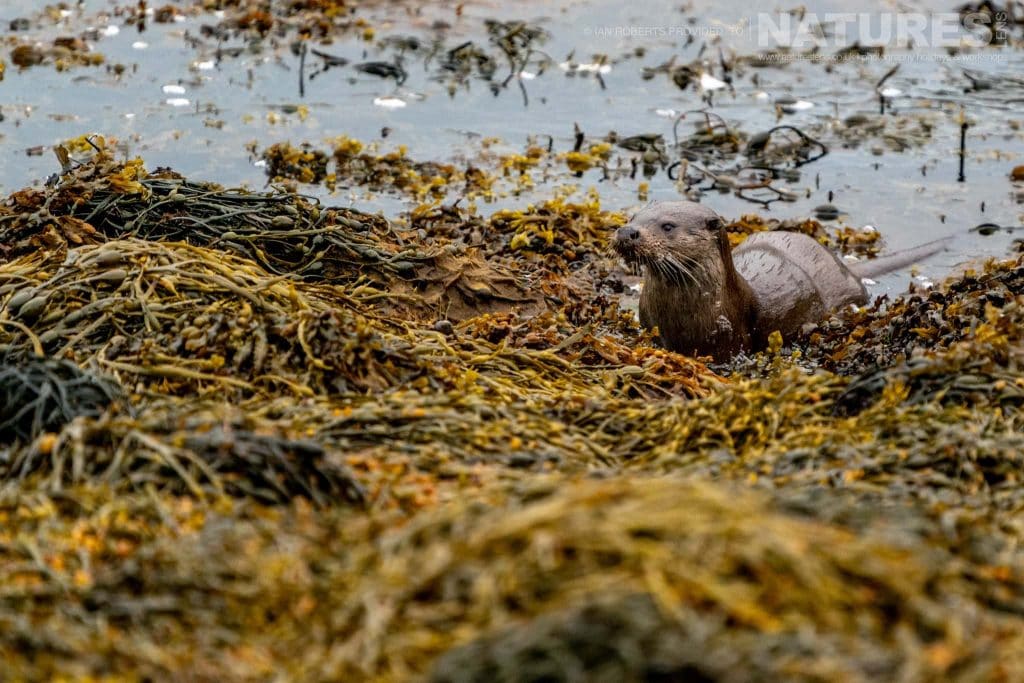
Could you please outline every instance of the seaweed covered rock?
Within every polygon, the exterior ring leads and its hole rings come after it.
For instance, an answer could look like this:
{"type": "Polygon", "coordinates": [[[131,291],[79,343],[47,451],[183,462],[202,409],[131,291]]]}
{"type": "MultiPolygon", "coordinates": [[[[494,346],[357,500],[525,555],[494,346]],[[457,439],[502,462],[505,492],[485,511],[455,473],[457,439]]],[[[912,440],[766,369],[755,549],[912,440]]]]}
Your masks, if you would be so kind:
{"type": "Polygon", "coordinates": [[[479,680],[486,676],[558,680],[640,680],[655,674],[739,681],[751,672],[792,680],[870,680],[907,673],[909,680],[1015,678],[1022,670],[1018,601],[992,602],[1020,593],[1020,574],[1011,568],[979,569],[893,524],[855,530],[786,511],[765,495],[671,477],[628,481],[535,480],[489,500],[458,501],[397,526],[387,515],[368,519],[332,507],[320,511],[300,503],[268,513],[243,503],[199,507],[182,498],[115,498],[81,489],[44,508],[19,508],[0,496],[0,513],[47,548],[47,566],[34,563],[31,545],[0,546],[6,604],[23,616],[0,610],[0,649],[11,674],[118,671],[155,679],[171,675],[215,679],[285,675],[306,679],[479,680]],[[224,642],[225,634],[244,634],[244,646],[224,642]],[[143,646],[158,631],[160,646],[143,646]],[[66,651],[82,653],[69,663],[66,651]]]}
{"type": "Polygon", "coordinates": [[[835,318],[809,335],[811,357],[828,370],[845,374],[881,367],[890,367],[921,352],[947,350],[962,340],[975,339],[981,342],[1003,336],[1008,343],[1020,343],[1021,327],[1012,323],[1021,319],[1020,298],[1024,293],[1024,259],[1019,258],[1009,260],[988,262],[978,269],[972,268],[950,279],[937,289],[912,290],[906,295],[890,301],[887,297],[880,298],[870,307],[835,318]]]}
{"type": "Polygon", "coordinates": [[[0,481],[16,483],[21,491],[35,490],[56,492],[68,487],[101,483],[123,493],[147,490],[213,500],[227,496],[252,500],[272,506],[300,497],[320,506],[349,504],[359,506],[366,504],[366,492],[337,452],[329,454],[321,443],[311,439],[300,429],[222,404],[202,403],[185,408],[176,400],[147,402],[142,415],[106,415],[80,421],[73,429],[65,429],[17,450],[0,465],[0,481]]]}
{"type": "MultiPolygon", "coordinates": [[[[11,353],[37,346],[48,354],[94,362],[119,374],[128,387],[154,386],[166,394],[230,390],[249,393],[275,385],[300,395],[375,390],[411,385],[426,390],[470,386],[479,374],[494,375],[500,385],[548,386],[548,391],[562,391],[575,383],[584,394],[593,377],[616,378],[617,371],[570,364],[581,352],[559,345],[565,357],[541,350],[512,349],[485,339],[461,337],[449,343],[442,334],[376,315],[370,304],[376,294],[364,290],[301,283],[270,275],[246,259],[180,243],[158,243],[125,239],[97,246],[39,252],[0,266],[0,320],[17,324],[0,325],[0,351],[11,353]],[[508,372],[520,368],[529,373],[518,379],[508,372]]],[[[711,375],[701,364],[688,361],[664,367],[673,374],[663,378],[688,395],[703,393],[711,375]]],[[[623,383],[623,390],[662,383],[657,373],[623,383]]],[[[591,335],[590,345],[601,344],[597,335],[591,335]]]]}
{"type": "MultiPolygon", "coordinates": [[[[825,321],[788,355],[781,347],[712,372],[699,361],[659,349],[620,303],[626,276],[604,247],[620,217],[588,201],[554,200],[485,218],[440,205],[411,214],[407,226],[285,194],[247,194],[99,155],[44,188],[15,193],[0,208],[0,388],[9,392],[0,468],[0,654],[12,679],[59,678],[377,680],[749,680],[1015,680],[1024,676],[1024,524],[1020,260],[993,262],[929,292],[915,292],[825,321]]],[[[744,217],[732,225],[735,241],[759,229],[793,229],[828,238],[814,220],[783,224],[744,217]]],[[[831,236],[862,257],[877,250],[877,235],[848,233],[831,236]]]]}
{"type": "Polygon", "coordinates": [[[361,566],[365,580],[354,585],[350,599],[357,605],[388,604],[386,614],[356,608],[348,612],[346,650],[359,667],[337,673],[374,676],[416,670],[454,642],[468,643],[442,656],[433,667],[435,681],[474,681],[506,677],[536,680],[643,680],[652,675],[699,675],[710,680],[746,680],[751,671],[792,680],[868,680],[914,669],[922,679],[993,674],[1020,663],[1008,648],[993,660],[991,648],[1021,641],[999,616],[975,611],[988,579],[965,579],[960,564],[937,548],[911,538],[874,531],[858,535],[841,528],[782,515],[760,497],[710,485],[641,478],[631,482],[581,482],[571,486],[533,487],[531,502],[489,510],[480,506],[454,506],[386,538],[361,566]],[[584,616],[602,616],[606,630],[584,616]]]}
{"type": "Polygon", "coordinates": [[[96,373],[81,370],[77,365],[66,361],[30,357],[17,360],[9,359],[0,363],[0,445],[17,440],[30,441],[45,432],[57,431],[77,417],[97,417],[109,408],[123,401],[122,389],[114,382],[96,373]]]}
{"type": "Polygon", "coordinates": [[[119,373],[128,387],[145,378],[156,378],[164,392],[202,392],[202,386],[251,390],[257,385],[279,381],[301,394],[317,386],[342,390],[385,386],[413,379],[424,369],[413,359],[399,357],[410,344],[394,332],[388,335],[358,311],[358,303],[340,291],[303,289],[298,284],[272,277],[244,259],[185,245],[124,240],[70,251],[42,251],[0,267],[0,286],[12,292],[3,300],[0,318],[19,322],[0,330],[0,347],[8,354],[37,342],[46,353],[95,363],[119,373]]]}
{"type": "Polygon", "coordinates": [[[934,400],[1018,408],[1024,401],[1024,388],[1021,383],[1024,318],[1024,261],[1020,258],[989,262],[977,269],[969,269],[933,290],[913,291],[897,299],[880,298],[867,308],[836,316],[808,334],[805,360],[836,373],[853,376],[853,381],[836,408],[846,413],[859,411],[886,391],[902,393],[908,402],[922,403],[934,400]]]}
{"type": "Polygon", "coordinates": [[[167,170],[148,173],[140,160],[116,163],[101,146],[89,162],[64,171],[50,188],[16,192],[0,209],[0,262],[63,245],[99,244],[107,240],[134,238],[149,241],[177,241],[231,253],[253,260],[268,272],[308,281],[350,285],[377,290],[376,307],[418,320],[445,317],[458,320],[479,313],[516,309],[538,312],[546,307],[543,296],[535,290],[529,273],[512,272],[503,264],[484,260],[465,244],[445,243],[423,248],[401,237],[386,219],[349,209],[324,206],[295,194],[279,192],[262,194],[222,188],[210,183],[192,183],[167,170]]]}
{"type": "MultiPolygon", "coordinates": [[[[969,680],[1000,676],[1021,666],[1020,659],[1007,649],[1019,639],[997,613],[980,620],[967,604],[985,605],[1010,582],[1017,591],[1021,584],[1004,569],[976,575],[939,549],[907,536],[893,521],[928,526],[905,512],[886,510],[887,522],[856,530],[790,517],[757,497],[723,489],[661,480],[633,482],[642,492],[589,483],[591,498],[567,500],[559,493],[534,505],[528,526],[477,521],[468,536],[473,550],[451,553],[452,565],[430,577],[441,604],[457,604],[460,585],[493,595],[493,610],[473,613],[469,618],[501,622],[435,659],[429,680],[448,683],[524,677],[530,680],[572,681],[715,680],[869,681],[912,671],[911,679],[969,680]],[[519,562],[502,562],[503,542],[512,544],[519,562]],[[474,560],[498,572],[478,575],[474,560]],[[979,640],[964,639],[959,629],[966,625],[979,640]],[[999,664],[991,660],[992,647],[1006,654],[999,664]],[[814,605],[802,602],[812,594],[814,605]]],[[[789,507],[788,495],[777,502],[789,507]]]]}

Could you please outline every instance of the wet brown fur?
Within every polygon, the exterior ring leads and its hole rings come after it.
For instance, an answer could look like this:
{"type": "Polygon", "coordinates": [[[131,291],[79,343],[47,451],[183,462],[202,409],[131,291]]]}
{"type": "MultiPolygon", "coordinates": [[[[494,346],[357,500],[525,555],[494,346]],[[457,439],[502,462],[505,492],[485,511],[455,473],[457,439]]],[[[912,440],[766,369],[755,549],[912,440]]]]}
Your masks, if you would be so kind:
{"type": "Polygon", "coordinates": [[[659,202],[646,207],[616,233],[615,249],[629,261],[643,266],[645,278],[639,306],[641,324],[649,328],[657,327],[663,344],[671,350],[723,360],[740,352],[764,349],[772,332],[778,329],[785,339],[796,335],[806,323],[819,322],[830,310],[852,303],[864,304],[868,296],[859,278],[830,252],[810,237],[794,233],[761,233],[751,237],[733,252],[722,221],[714,211],[694,202],[659,202]]]}

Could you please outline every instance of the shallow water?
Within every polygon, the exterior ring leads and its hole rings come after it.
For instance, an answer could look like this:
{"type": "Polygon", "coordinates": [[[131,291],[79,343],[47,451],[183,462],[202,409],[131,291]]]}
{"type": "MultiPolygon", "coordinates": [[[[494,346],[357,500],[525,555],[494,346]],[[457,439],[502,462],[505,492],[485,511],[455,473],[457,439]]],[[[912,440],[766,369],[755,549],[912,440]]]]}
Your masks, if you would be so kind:
{"type": "MultiPolygon", "coordinates": [[[[680,90],[663,74],[644,81],[640,71],[676,56],[681,64],[697,57],[702,40],[685,45],[680,32],[721,31],[722,47],[746,55],[758,49],[757,13],[775,11],[775,2],[692,2],[684,13],[677,2],[618,3],[611,0],[466,4],[460,17],[447,7],[428,6],[414,11],[395,5],[360,12],[376,30],[375,44],[353,36],[319,48],[352,61],[391,60],[396,50],[378,46],[381,37],[415,34],[425,45],[404,55],[409,77],[402,85],[343,67],[306,80],[304,98],[299,94],[298,61],[286,44],[226,42],[220,48],[244,48],[239,56],[216,60],[217,43],[200,35],[200,26],[218,22],[214,15],[187,16],[172,25],[149,22],[144,33],[105,13],[114,5],[88,0],[57,24],[43,20],[24,34],[43,39],[80,32],[90,25],[106,31],[94,48],[128,69],[120,78],[104,67],[76,67],[64,73],[45,65],[20,71],[8,61],[6,77],[0,85],[0,143],[5,161],[0,167],[0,193],[44,180],[59,168],[49,146],[87,132],[116,137],[125,154],[143,156],[149,168],[169,166],[190,177],[258,188],[266,185],[266,175],[246,147],[253,142],[261,149],[276,141],[311,142],[323,148],[329,139],[343,134],[371,142],[390,129],[382,148],[406,145],[412,158],[446,160],[473,158],[482,138],[499,137],[507,151],[520,151],[530,136],[551,135],[557,150],[572,149],[574,123],[595,140],[614,130],[623,136],[657,132],[671,142],[674,118],[665,114],[705,107],[695,89],[680,90]],[[552,34],[543,48],[557,66],[571,53],[579,63],[606,54],[612,66],[600,82],[591,75],[569,76],[555,65],[523,82],[528,102],[514,80],[495,96],[484,82],[471,80],[453,94],[424,67],[423,53],[435,20],[448,21],[447,46],[471,39],[486,41],[485,18],[517,18],[536,21],[552,34]],[[407,104],[390,110],[374,104],[375,98],[394,96],[407,104]],[[300,103],[310,107],[305,121],[286,109],[300,103]]],[[[1024,74],[1024,57],[1020,50],[988,48],[953,60],[936,51],[889,50],[889,60],[843,63],[827,73],[822,64],[799,60],[782,69],[749,69],[735,80],[735,92],[714,92],[713,111],[749,134],[783,123],[806,129],[859,112],[875,113],[880,105],[873,86],[899,58],[901,69],[885,83],[902,91],[890,103],[895,115],[929,116],[935,125],[931,138],[921,147],[875,155],[870,140],[855,150],[832,147],[830,155],[803,168],[799,179],[789,184],[800,199],[765,209],[728,194],[709,194],[702,200],[724,214],[765,213],[780,217],[806,217],[829,200],[847,213],[839,223],[878,226],[891,250],[941,237],[955,236],[952,250],[929,261],[923,275],[937,278],[960,263],[1007,252],[1014,235],[1006,233],[983,237],[968,230],[983,222],[1021,226],[1024,210],[1007,175],[1024,154],[1024,85],[1009,83],[988,91],[968,94],[964,67],[989,76],[1024,74]],[[960,107],[971,120],[965,182],[957,182],[960,107]],[[815,106],[780,118],[771,99],[788,94],[815,106]]],[[[302,188],[330,202],[396,214],[410,205],[402,198],[340,188],[333,196],[320,186],[302,188]]],[[[605,207],[627,210],[638,205],[637,179],[602,180],[593,170],[575,182],[582,188],[597,187],[605,207]]],[[[0,27],[16,17],[36,15],[40,3],[15,0],[0,7],[0,27]]],[[[661,171],[650,179],[650,200],[679,197],[676,185],[661,171]]],[[[571,179],[561,178],[526,196],[504,198],[480,210],[523,205],[571,179]]],[[[909,275],[900,272],[874,287],[876,292],[903,290],[909,275]]],[[[809,12],[848,11],[844,2],[807,2],[809,12]]],[[[913,3],[911,9],[950,12],[953,4],[913,3]]],[[[885,10],[888,3],[865,3],[860,11],[885,10]]]]}

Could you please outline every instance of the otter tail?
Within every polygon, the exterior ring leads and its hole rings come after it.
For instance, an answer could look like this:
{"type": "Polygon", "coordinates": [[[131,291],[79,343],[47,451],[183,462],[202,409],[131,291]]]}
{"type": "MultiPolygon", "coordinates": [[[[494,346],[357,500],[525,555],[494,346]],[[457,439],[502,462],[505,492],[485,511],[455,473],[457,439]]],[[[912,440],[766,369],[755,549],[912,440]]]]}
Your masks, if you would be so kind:
{"type": "Polygon", "coordinates": [[[951,236],[873,259],[847,264],[851,271],[859,278],[872,278],[889,273],[919,262],[946,249],[951,241],[951,236]]]}

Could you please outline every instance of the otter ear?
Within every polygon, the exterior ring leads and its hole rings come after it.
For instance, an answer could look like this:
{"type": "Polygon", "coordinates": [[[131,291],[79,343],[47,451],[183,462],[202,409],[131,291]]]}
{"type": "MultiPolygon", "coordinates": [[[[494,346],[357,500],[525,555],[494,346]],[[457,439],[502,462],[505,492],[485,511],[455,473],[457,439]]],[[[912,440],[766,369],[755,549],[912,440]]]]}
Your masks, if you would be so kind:
{"type": "Polygon", "coordinates": [[[723,223],[722,219],[716,216],[707,220],[706,225],[707,229],[711,231],[718,231],[722,227],[723,223]]]}

